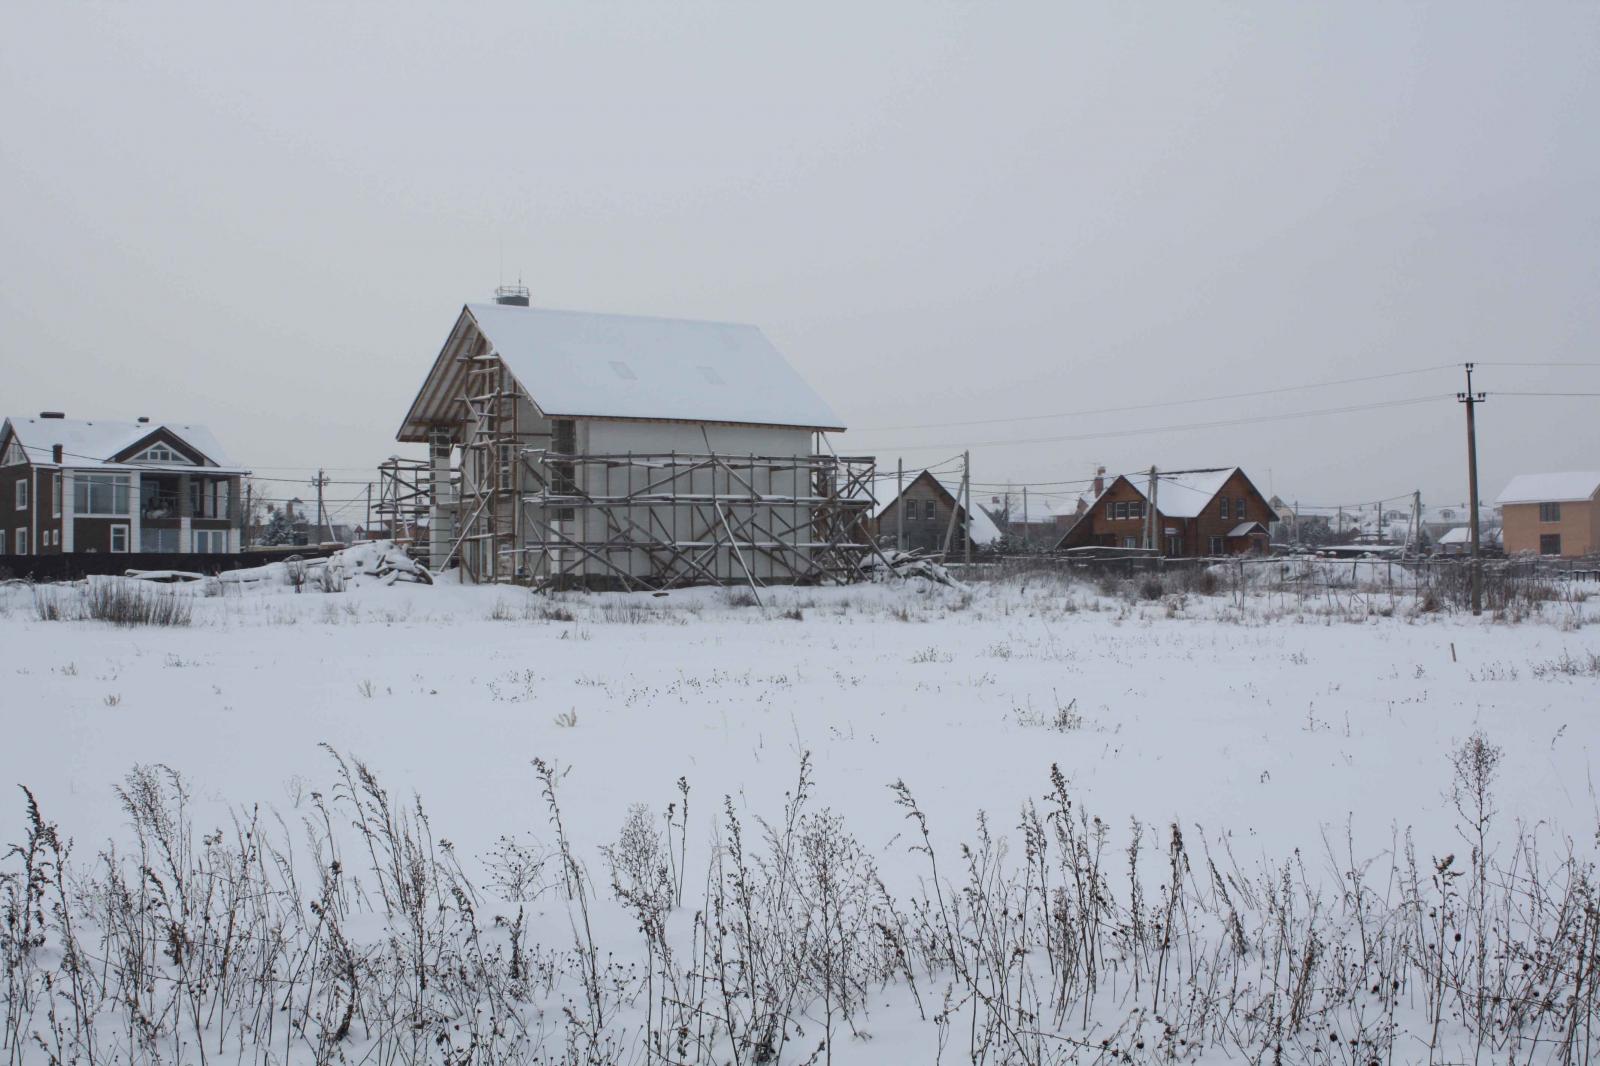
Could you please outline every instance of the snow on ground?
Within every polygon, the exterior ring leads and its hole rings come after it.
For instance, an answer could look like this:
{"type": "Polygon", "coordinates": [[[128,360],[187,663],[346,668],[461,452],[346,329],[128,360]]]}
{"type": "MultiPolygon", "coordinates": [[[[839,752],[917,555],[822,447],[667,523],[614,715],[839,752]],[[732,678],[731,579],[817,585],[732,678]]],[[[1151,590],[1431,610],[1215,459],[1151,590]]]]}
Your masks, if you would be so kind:
{"type": "MultiPolygon", "coordinates": [[[[662,596],[536,595],[513,588],[465,588],[446,578],[433,586],[353,582],[343,593],[296,592],[281,584],[173,591],[193,598],[190,626],[122,629],[99,622],[38,620],[29,588],[0,589],[0,672],[5,677],[0,782],[25,784],[85,855],[128,832],[113,788],[135,764],[167,764],[191,782],[202,828],[251,803],[299,817],[335,774],[324,744],[362,758],[396,794],[419,793],[434,827],[475,874],[501,834],[548,840],[549,827],[530,759],[557,765],[567,830],[603,884],[601,846],[614,840],[633,803],[665,810],[683,776],[692,790],[691,869],[702,868],[722,796],[744,815],[774,817],[793,788],[801,751],[812,753],[815,805],[839,812],[891,883],[914,883],[922,869],[888,785],[902,778],[925,808],[936,842],[970,841],[979,810],[1011,836],[1023,803],[1049,792],[1051,765],[1060,765],[1076,802],[1111,826],[1113,850],[1125,847],[1130,818],[1229,842],[1238,862],[1278,862],[1300,849],[1315,876],[1328,876],[1324,840],[1351,837],[1357,855],[1380,854],[1409,826],[1424,858],[1462,849],[1447,755],[1477,730],[1506,752],[1495,787],[1497,833],[1540,822],[1546,840],[1568,837],[1591,853],[1598,818],[1590,763],[1600,736],[1596,677],[1582,668],[1600,649],[1600,601],[1561,603],[1520,624],[1447,612],[1422,614],[1386,598],[1195,595],[1145,602],[1045,579],[946,588],[919,582],[843,589],[767,589],[756,607],[743,591],[695,590],[662,596]]],[[[25,813],[19,795],[0,806],[0,841],[20,840],[25,813]]]]}
{"type": "MultiPolygon", "coordinates": [[[[0,777],[32,786],[51,815],[89,840],[113,834],[120,819],[108,788],[134,763],[168,763],[218,801],[290,804],[299,785],[329,776],[318,742],[357,753],[406,789],[416,789],[456,838],[528,821],[533,755],[570,767],[566,795],[608,835],[630,802],[665,802],[681,774],[704,796],[745,795],[756,808],[782,797],[802,749],[814,752],[821,799],[882,827],[882,842],[900,830],[884,787],[902,776],[933,804],[936,824],[962,828],[979,808],[1008,814],[1046,788],[1049,765],[1058,762],[1091,809],[1117,821],[1183,819],[1248,835],[1273,852],[1314,843],[1318,827],[1354,819],[1362,838],[1385,839],[1393,822],[1446,833],[1447,751],[1478,728],[1509,749],[1501,800],[1506,813],[1586,832],[1594,815],[1587,766],[1600,732],[1592,682],[1539,668],[1600,649],[1600,630],[1544,624],[1499,625],[1456,615],[1335,623],[1315,615],[1235,622],[1167,616],[1163,606],[1104,603],[1091,593],[980,587],[966,595],[943,589],[767,590],[765,608],[728,606],[727,593],[703,590],[642,599],[611,595],[544,600],[520,591],[442,585],[361,589],[350,593],[201,598],[187,628],[139,629],[34,620],[26,592],[12,592],[0,623],[11,742],[0,753],[0,777]],[[1062,733],[1047,725],[1067,705],[1082,725],[1062,733]],[[538,619],[550,607],[574,613],[574,622],[538,619]],[[804,620],[780,617],[797,603],[804,620]]],[[[20,812],[0,807],[0,828],[14,832],[20,812]]]]}

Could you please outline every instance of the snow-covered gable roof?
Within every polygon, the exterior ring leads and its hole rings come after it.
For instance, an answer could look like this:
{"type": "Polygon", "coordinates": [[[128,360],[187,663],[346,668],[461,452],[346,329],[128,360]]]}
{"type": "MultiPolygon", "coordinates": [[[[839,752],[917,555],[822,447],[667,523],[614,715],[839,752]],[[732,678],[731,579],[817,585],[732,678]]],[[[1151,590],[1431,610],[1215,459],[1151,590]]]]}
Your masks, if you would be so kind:
{"type": "Polygon", "coordinates": [[[1600,471],[1531,474],[1515,475],[1495,501],[1500,505],[1552,502],[1573,502],[1591,500],[1600,490],[1600,471]]]}
{"type": "Polygon", "coordinates": [[[85,420],[10,416],[5,421],[33,463],[52,463],[54,446],[62,445],[64,466],[81,468],[105,465],[115,456],[152,434],[163,430],[180,439],[215,466],[238,471],[207,427],[192,424],[105,420],[85,420]]]}
{"type": "Polygon", "coordinates": [[[1470,528],[1466,526],[1459,526],[1451,529],[1438,538],[1438,544],[1465,544],[1470,542],[1470,528]]]}
{"type": "MultiPolygon", "coordinates": [[[[1174,518],[1194,518],[1201,515],[1229,478],[1237,471],[1236,467],[1221,470],[1187,474],[1166,475],[1158,473],[1155,506],[1163,516],[1174,518]]],[[[1148,479],[1135,478],[1129,478],[1130,483],[1148,499],[1149,493],[1148,479]]]]}
{"type": "MultiPolygon", "coordinates": [[[[988,545],[996,543],[1001,539],[1002,533],[994,521],[983,508],[975,503],[971,509],[969,536],[975,545],[988,545]]],[[[925,477],[937,483],[949,496],[956,507],[961,511],[961,488],[959,479],[949,480],[924,470],[906,480],[905,487],[908,491],[917,481],[925,477]]],[[[889,510],[900,497],[890,488],[879,495],[871,513],[873,518],[879,518],[889,510]]]]}
{"type": "MultiPolygon", "coordinates": [[[[1164,517],[1190,519],[1200,516],[1234,473],[1243,473],[1238,466],[1219,470],[1179,474],[1158,474],[1156,508],[1164,517]]],[[[1094,497],[1086,510],[1093,511],[1119,481],[1125,481],[1148,501],[1149,497],[1149,482],[1146,474],[1113,476],[1107,483],[1104,490],[1094,497]]]]}
{"type": "Polygon", "coordinates": [[[756,327],[751,325],[565,311],[496,304],[468,304],[466,309],[489,344],[542,411],[551,416],[727,422],[840,430],[843,422],[756,327]]]}

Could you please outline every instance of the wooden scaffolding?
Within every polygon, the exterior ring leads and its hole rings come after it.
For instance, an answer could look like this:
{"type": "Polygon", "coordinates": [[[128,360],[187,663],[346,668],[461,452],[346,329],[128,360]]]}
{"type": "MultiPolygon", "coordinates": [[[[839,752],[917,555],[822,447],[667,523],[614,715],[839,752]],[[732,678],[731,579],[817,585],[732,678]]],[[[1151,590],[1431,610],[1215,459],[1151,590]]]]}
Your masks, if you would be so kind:
{"type": "Polygon", "coordinates": [[[546,418],[480,336],[454,356],[459,367],[453,420],[430,430],[430,458],[396,471],[395,507],[410,506],[422,492],[429,512],[428,562],[436,571],[455,559],[471,583],[515,583],[540,588],[670,589],[692,585],[846,582],[860,580],[877,550],[866,530],[873,501],[874,460],[828,454],[825,435],[813,432],[807,455],[728,454],[714,450],[703,427],[704,451],[588,455],[574,419],[546,418]]]}
{"type": "Polygon", "coordinates": [[[877,550],[867,532],[875,468],[872,458],[816,454],[796,456],[735,455],[715,452],[590,455],[531,449],[524,455],[530,488],[521,494],[524,520],[512,570],[520,580],[541,588],[596,587],[660,590],[694,585],[850,583],[864,579],[877,550]]]}
{"type": "Polygon", "coordinates": [[[393,456],[379,465],[379,498],[373,509],[374,524],[398,545],[414,555],[426,552],[428,526],[431,508],[431,494],[428,481],[429,465],[426,461],[393,456]]]}

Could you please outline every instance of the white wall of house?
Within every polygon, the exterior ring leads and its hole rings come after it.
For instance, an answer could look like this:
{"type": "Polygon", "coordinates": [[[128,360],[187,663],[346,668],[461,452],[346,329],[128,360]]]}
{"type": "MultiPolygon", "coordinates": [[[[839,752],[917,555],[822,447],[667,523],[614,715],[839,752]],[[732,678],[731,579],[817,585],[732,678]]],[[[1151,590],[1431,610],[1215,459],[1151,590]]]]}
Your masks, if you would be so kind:
{"type": "MultiPolygon", "coordinates": [[[[680,453],[804,458],[812,453],[812,434],[808,430],[767,427],[586,420],[579,425],[579,449],[590,455],[612,455],[680,453]]],[[[701,561],[721,580],[742,581],[746,568],[760,580],[783,580],[793,576],[791,568],[762,550],[760,545],[777,536],[807,540],[809,534],[788,532],[809,520],[809,505],[764,504],[756,510],[758,522],[767,532],[736,532],[740,552],[718,550],[701,561]]],[[[711,539],[705,524],[717,513],[713,504],[686,504],[633,508],[632,520],[651,532],[674,531],[680,540],[711,539]]],[[[595,466],[580,467],[584,490],[592,495],[620,496],[635,492],[663,476],[663,471],[645,466],[624,465],[606,468],[595,466]]],[[[753,487],[760,495],[798,497],[810,494],[804,475],[785,469],[755,471],[753,487]]],[[[735,478],[708,469],[678,482],[678,493],[713,495],[744,494],[749,490],[735,478]]],[[[605,538],[604,516],[598,512],[578,510],[576,536],[591,541],[605,538]]],[[[645,551],[635,550],[613,556],[613,562],[626,565],[630,574],[645,576],[657,566],[645,551]]],[[[742,508],[724,508],[732,527],[739,527],[739,515],[750,513],[742,508]]],[[[594,561],[585,561],[585,573],[603,574],[606,569],[594,561]]]]}

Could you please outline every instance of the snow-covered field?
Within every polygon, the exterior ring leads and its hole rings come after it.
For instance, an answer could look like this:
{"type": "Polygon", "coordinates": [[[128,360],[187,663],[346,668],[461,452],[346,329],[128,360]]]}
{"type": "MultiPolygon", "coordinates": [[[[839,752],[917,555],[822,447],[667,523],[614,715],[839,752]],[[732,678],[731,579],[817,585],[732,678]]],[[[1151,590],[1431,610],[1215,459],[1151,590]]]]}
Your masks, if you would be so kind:
{"type": "MultiPolygon", "coordinates": [[[[190,586],[191,624],[168,628],[40,619],[29,588],[0,590],[0,780],[26,785],[72,847],[70,896],[104,894],[102,850],[134,857],[156,778],[128,776],[135,766],[167,766],[185,782],[193,834],[189,866],[211,880],[251,809],[303,882],[289,907],[323,956],[289,947],[269,967],[288,1015],[271,1034],[222,1003],[229,978],[182,973],[182,950],[148,946],[148,965],[190,997],[148,991],[147,1031],[113,989],[95,908],[84,903],[81,952],[98,975],[94,1061],[198,1061],[201,1049],[233,1061],[564,1061],[846,1062],[1273,1061],[1427,1061],[1430,1041],[1455,1062],[1478,1051],[1475,996],[1443,990],[1474,965],[1425,962],[1456,931],[1487,942],[1583,926],[1510,911],[1473,929],[1472,885],[1483,885],[1481,912],[1517,906],[1494,887],[1522,885],[1537,854],[1554,895],[1593,860],[1600,816],[1590,770],[1600,728],[1600,596],[1548,603],[1516,624],[1350,593],[1167,596],[1155,602],[1037,577],[954,589],[920,581],[846,589],[767,589],[757,607],[744,592],[536,596],[520,590],[358,582],[335,594],[265,583],[206,596],[190,586]],[[410,936],[452,904],[452,876],[471,883],[484,972],[548,952],[544,982],[486,977],[468,991],[417,990],[411,1035],[397,1039],[366,1000],[407,941],[396,914],[417,914],[410,936]],[[418,877],[428,908],[385,907],[385,858],[350,827],[360,812],[333,752],[371,768],[395,823],[418,797],[432,844],[419,861],[460,872],[418,877]],[[1476,734],[1492,771],[1486,841],[1497,864],[1473,865],[1473,810],[1451,758],[1476,734]],[[351,887],[338,898],[345,929],[316,914],[318,833],[336,840],[351,887]],[[730,833],[735,821],[769,917],[740,919],[730,833]],[[821,852],[869,888],[829,912],[821,852]],[[535,758],[549,770],[572,860],[565,862],[535,758]],[[1218,990],[1215,974],[1264,974],[1248,994],[1218,990]],[[1024,827],[1032,803],[1048,847],[1041,864],[1024,827]],[[930,866],[907,796],[925,819],[938,872],[930,866]],[[985,926],[985,907],[1007,898],[1007,921],[985,926]],[[1022,950],[985,953],[982,943],[1012,935],[1022,950]],[[787,862],[810,871],[781,899],[787,862]],[[1408,896],[1406,834],[1419,872],[1408,896]],[[852,960],[850,939],[885,943],[852,960]],[[1136,824],[1143,865],[1128,873],[1136,824]],[[1173,893],[1174,824],[1183,848],[1173,893]],[[811,782],[795,804],[804,756],[811,782]]],[[[7,1055],[34,1062],[91,1040],[46,1011],[65,983],[59,976],[8,1034],[7,1055]]],[[[1485,1038],[1495,1060],[1561,1061],[1563,1006],[1485,1038]]],[[[1542,985],[1500,994],[1563,1003],[1584,989],[1550,948],[1542,985]]],[[[29,826],[22,792],[0,807],[0,841],[23,843],[29,826]]],[[[55,934],[15,975],[63,964],[55,934]]],[[[1572,1022],[1580,1057],[1595,994],[1572,1022]]]]}

